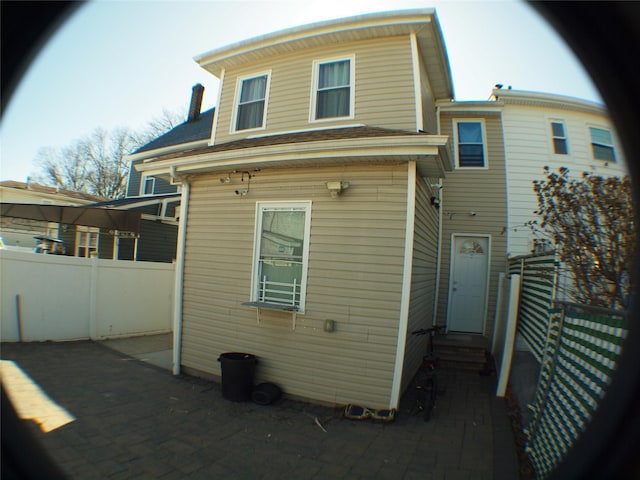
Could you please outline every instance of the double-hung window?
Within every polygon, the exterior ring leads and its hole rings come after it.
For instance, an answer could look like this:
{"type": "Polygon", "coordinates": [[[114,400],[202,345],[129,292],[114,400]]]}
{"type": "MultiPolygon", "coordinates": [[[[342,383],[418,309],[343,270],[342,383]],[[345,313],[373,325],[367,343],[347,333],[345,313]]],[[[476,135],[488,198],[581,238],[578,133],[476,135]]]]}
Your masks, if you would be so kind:
{"type": "Polygon", "coordinates": [[[454,122],[457,150],[457,166],[460,168],[486,168],[487,165],[483,123],[482,121],[466,121],[458,120],[454,122]]]}
{"type": "Polygon", "coordinates": [[[564,123],[557,121],[551,121],[551,131],[552,137],[553,151],[555,154],[566,155],[568,154],[568,143],[564,123]]]}
{"type": "Polygon", "coordinates": [[[258,76],[242,78],[238,80],[236,107],[234,119],[234,131],[265,128],[267,105],[267,98],[268,94],[270,77],[269,72],[258,76]]]}
{"type": "Polygon", "coordinates": [[[616,160],[612,134],[610,130],[594,127],[590,127],[590,131],[592,150],[594,159],[615,162],[616,160]]]}
{"type": "Polygon", "coordinates": [[[99,233],[99,228],[82,226],[76,226],[76,237],[75,256],[82,257],[88,258],[98,253],[99,233]]]}
{"type": "Polygon", "coordinates": [[[311,202],[273,203],[264,203],[258,202],[256,214],[256,234],[254,250],[252,301],[267,307],[304,312],[310,227],[311,202]]]}
{"type": "Polygon", "coordinates": [[[313,65],[313,72],[314,84],[311,109],[311,120],[320,120],[340,118],[353,118],[354,98],[354,57],[329,61],[316,61],[313,65]]]}

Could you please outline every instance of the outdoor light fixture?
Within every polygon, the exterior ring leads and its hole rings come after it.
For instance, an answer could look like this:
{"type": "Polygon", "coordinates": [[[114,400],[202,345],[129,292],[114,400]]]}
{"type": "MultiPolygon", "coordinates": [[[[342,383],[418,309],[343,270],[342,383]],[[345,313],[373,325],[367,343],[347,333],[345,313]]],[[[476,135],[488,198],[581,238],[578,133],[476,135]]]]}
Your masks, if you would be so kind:
{"type": "Polygon", "coordinates": [[[332,198],[337,198],[341,193],[345,189],[349,188],[349,182],[345,181],[329,181],[326,185],[330,193],[332,198]]]}

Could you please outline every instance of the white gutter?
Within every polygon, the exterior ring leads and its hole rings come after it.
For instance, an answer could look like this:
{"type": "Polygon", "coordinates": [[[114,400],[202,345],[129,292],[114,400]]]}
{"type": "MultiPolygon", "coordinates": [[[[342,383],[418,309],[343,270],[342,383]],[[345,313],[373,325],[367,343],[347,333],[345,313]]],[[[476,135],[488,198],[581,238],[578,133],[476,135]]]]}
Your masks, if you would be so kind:
{"type": "Polygon", "coordinates": [[[409,161],[408,166],[407,197],[404,254],[404,261],[401,300],[396,356],[390,400],[390,408],[398,409],[401,391],[401,385],[408,330],[410,301],[411,297],[411,289],[413,254],[413,249],[415,230],[416,192],[416,186],[417,166],[415,161],[409,161]]]}
{"type": "Polygon", "coordinates": [[[170,174],[174,181],[179,181],[182,185],[177,244],[176,261],[176,268],[174,282],[174,301],[173,324],[173,362],[172,372],[175,376],[180,374],[181,356],[182,321],[183,305],[184,265],[184,255],[186,235],[188,206],[190,190],[190,183],[183,177],[176,173],[175,167],[171,167],[170,174]]]}

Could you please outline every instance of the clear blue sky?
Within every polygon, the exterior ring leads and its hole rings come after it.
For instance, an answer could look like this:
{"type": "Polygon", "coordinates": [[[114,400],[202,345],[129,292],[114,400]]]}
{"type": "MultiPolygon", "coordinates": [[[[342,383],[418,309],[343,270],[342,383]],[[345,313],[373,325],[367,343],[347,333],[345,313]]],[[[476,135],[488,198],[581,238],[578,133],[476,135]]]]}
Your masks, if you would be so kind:
{"type": "Polygon", "coordinates": [[[78,9],[47,43],[30,67],[4,113],[0,130],[0,180],[25,181],[27,176],[38,171],[33,161],[40,147],[63,147],[101,127],[109,130],[118,127],[139,128],[166,109],[187,109],[193,84],[201,83],[206,87],[203,109],[215,105],[218,81],[192,60],[198,54],[255,36],[318,21],[367,13],[413,8],[436,8],[448,53],[457,100],[486,100],[496,82],[521,90],[531,90],[567,95],[601,102],[600,96],[581,66],[561,39],[531,7],[519,1],[316,0],[151,1],[93,1],[78,9]]]}

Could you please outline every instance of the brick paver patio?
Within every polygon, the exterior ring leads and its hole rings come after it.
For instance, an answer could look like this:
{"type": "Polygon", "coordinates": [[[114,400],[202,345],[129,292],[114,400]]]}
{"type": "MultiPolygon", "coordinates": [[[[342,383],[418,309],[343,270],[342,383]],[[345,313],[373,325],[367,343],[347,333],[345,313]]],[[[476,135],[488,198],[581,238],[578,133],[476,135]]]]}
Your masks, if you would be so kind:
{"type": "Polygon", "coordinates": [[[3,382],[8,384],[6,360],[22,370],[75,419],[45,434],[33,420],[25,420],[47,451],[72,479],[179,479],[183,478],[268,479],[366,479],[494,479],[494,431],[492,419],[495,377],[483,377],[474,372],[446,371],[447,391],[441,398],[433,420],[428,423],[409,415],[403,405],[394,422],[354,421],[343,418],[340,410],[284,399],[270,406],[230,402],[222,398],[218,384],[187,376],[173,376],[167,371],[112,350],[98,343],[83,341],[56,343],[2,344],[3,382]]]}

